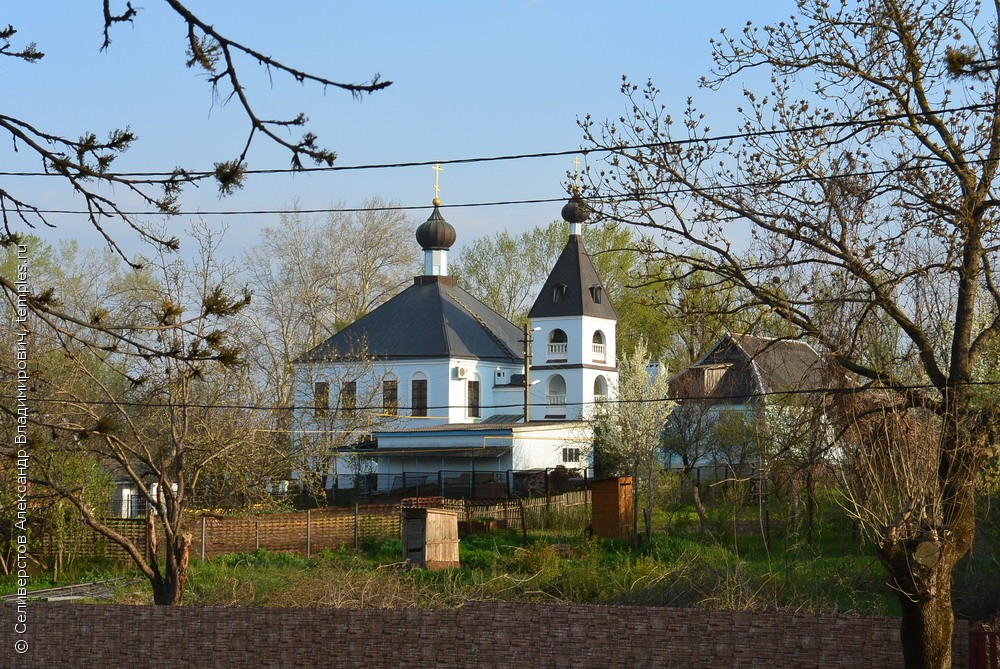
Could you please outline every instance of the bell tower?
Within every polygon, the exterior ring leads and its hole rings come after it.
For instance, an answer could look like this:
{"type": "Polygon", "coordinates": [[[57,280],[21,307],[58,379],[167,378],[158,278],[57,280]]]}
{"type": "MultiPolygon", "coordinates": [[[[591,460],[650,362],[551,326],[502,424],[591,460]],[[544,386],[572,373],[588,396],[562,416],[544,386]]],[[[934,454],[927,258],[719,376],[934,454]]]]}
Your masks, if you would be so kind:
{"type": "Polygon", "coordinates": [[[574,195],[562,210],[562,217],[569,225],[569,238],[529,313],[530,324],[535,331],[530,379],[539,381],[530,390],[531,414],[533,418],[577,420],[587,418],[593,414],[595,404],[607,398],[610,387],[614,387],[617,381],[616,348],[616,312],[583,243],[581,228],[591,213],[581,197],[574,195]]]}

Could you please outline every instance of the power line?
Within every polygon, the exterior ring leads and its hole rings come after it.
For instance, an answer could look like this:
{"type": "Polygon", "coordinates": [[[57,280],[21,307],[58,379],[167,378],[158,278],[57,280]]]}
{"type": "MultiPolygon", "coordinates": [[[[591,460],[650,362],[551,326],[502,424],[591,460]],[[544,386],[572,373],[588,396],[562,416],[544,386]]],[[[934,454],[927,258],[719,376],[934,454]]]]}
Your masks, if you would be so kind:
{"type": "MultiPolygon", "coordinates": [[[[923,164],[849,172],[843,172],[824,176],[810,175],[794,176],[750,182],[740,182],[728,184],[714,184],[696,187],[680,186],[665,189],[645,191],[638,194],[597,194],[589,196],[587,200],[610,202],[642,198],[666,197],[696,192],[715,192],[748,188],[776,187],[800,183],[823,182],[855,177],[876,177],[902,173],[922,171],[928,168],[923,164]]],[[[220,216],[308,214],[350,213],[396,211],[415,211],[433,209],[433,204],[415,205],[386,205],[375,207],[345,207],[242,210],[207,210],[166,212],[156,211],[121,211],[120,214],[130,216],[170,217],[185,216],[220,216]]],[[[444,209],[474,208],[515,205],[547,204],[566,202],[566,195],[560,197],[461,203],[441,205],[444,209]]],[[[92,213],[85,210],[52,210],[38,209],[31,212],[39,214],[88,215],[92,213]]],[[[981,164],[990,161],[986,158],[969,159],[965,164],[981,164]]]]}
{"type": "MultiPolygon", "coordinates": [[[[829,395],[855,395],[873,392],[883,393],[916,390],[936,390],[938,386],[929,383],[887,387],[832,387],[805,389],[792,389],[724,395],[678,395],[670,397],[654,398],[597,400],[590,402],[568,402],[559,406],[578,407],[603,405],[628,405],[670,402],[712,402],[725,405],[728,401],[762,399],[772,397],[829,395]]],[[[162,408],[215,409],[261,411],[301,411],[313,413],[326,410],[332,415],[336,413],[336,409],[314,406],[286,406],[259,404],[141,402],[131,401],[66,399],[44,398],[27,398],[26,403],[62,404],[69,405],[162,408]]],[[[987,387],[1000,386],[999,381],[966,381],[954,385],[969,387],[987,387]]],[[[481,409],[523,409],[523,402],[506,404],[479,405],[481,409]]],[[[356,406],[354,412],[384,412],[384,405],[371,406],[356,406]]],[[[466,404],[456,405],[428,405],[426,410],[466,409],[466,404]]],[[[5,400],[16,400],[21,399],[13,395],[0,395],[5,400]]],[[[411,419],[411,416],[399,415],[398,418],[411,419]]],[[[483,425],[480,423],[470,423],[470,425],[483,425]]]]}
{"type": "MultiPolygon", "coordinates": [[[[657,142],[622,144],[613,147],[581,148],[576,149],[449,159],[318,167],[251,169],[243,171],[247,175],[256,175],[374,170],[466,164],[534,159],[641,149],[652,149],[783,135],[822,130],[880,125],[892,121],[924,118],[929,115],[936,115],[995,109],[993,104],[981,103],[957,107],[936,109],[925,113],[904,112],[861,119],[845,120],[797,127],[734,133],[657,142]]],[[[137,179],[151,179],[168,178],[174,175],[175,170],[164,172],[110,172],[92,175],[97,178],[104,176],[116,178],[137,179]]],[[[0,176],[39,177],[63,177],[59,172],[0,172],[0,176]]],[[[214,177],[215,170],[185,172],[189,176],[199,179],[214,177]]]]}

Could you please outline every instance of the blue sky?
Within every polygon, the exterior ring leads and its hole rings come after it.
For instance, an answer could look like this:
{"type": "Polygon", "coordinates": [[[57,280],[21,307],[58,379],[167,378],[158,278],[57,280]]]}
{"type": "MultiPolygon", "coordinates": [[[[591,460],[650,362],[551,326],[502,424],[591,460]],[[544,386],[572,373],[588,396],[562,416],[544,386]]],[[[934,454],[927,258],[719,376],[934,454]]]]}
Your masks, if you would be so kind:
{"type": "MultiPolygon", "coordinates": [[[[711,67],[709,41],[721,28],[738,29],[748,20],[761,23],[789,15],[792,1],[618,2],[507,1],[503,2],[266,2],[255,0],[189,0],[190,8],[231,38],[251,45],[287,64],[337,80],[364,81],[377,71],[394,85],[359,102],[346,93],[307,86],[275,74],[272,85],[256,63],[243,63],[243,76],[261,115],[274,118],[306,112],[322,144],[338,152],[338,165],[418,161],[576,149],[583,142],[576,120],[588,113],[598,119],[618,117],[626,108],[618,89],[623,74],[640,83],[652,77],[670,106],[680,109],[689,95],[700,101],[718,133],[735,129],[739,89],[715,93],[698,89],[697,81],[711,67]]],[[[168,170],[179,164],[199,170],[238,154],[248,129],[237,107],[214,105],[207,84],[195,71],[184,69],[184,26],[160,1],[139,0],[141,11],[133,25],[115,26],[109,51],[101,53],[101,2],[36,1],[7,4],[0,22],[14,24],[21,39],[35,41],[47,57],[36,65],[0,61],[4,113],[23,118],[46,130],[71,135],[129,125],[140,137],[138,144],[115,165],[121,171],[168,170]]],[[[184,211],[278,209],[297,201],[302,208],[324,208],[342,201],[351,206],[372,195],[410,205],[426,205],[433,196],[433,170],[420,168],[252,177],[238,194],[222,200],[208,187],[187,190],[181,201],[184,211]]],[[[560,197],[571,157],[447,166],[440,179],[444,204],[560,197]]],[[[459,243],[506,228],[517,232],[558,218],[559,204],[445,209],[445,216],[458,229],[459,243]]],[[[51,208],[79,208],[80,204],[58,179],[0,177],[6,188],[51,208]]],[[[231,247],[252,241],[261,226],[275,223],[275,216],[210,216],[205,220],[229,223],[231,247]]],[[[288,156],[261,141],[250,155],[250,168],[287,168],[288,156]]],[[[58,234],[97,242],[80,216],[57,216],[58,234]]],[[[5,142],[0,158],[0,170],[38,170],[5,142]]],[[[423,221],[427,211],[414,211],[414,222],[423,221]]],[[[169,225],[182,229],[185,219],[173,219],[169,225]]]]}

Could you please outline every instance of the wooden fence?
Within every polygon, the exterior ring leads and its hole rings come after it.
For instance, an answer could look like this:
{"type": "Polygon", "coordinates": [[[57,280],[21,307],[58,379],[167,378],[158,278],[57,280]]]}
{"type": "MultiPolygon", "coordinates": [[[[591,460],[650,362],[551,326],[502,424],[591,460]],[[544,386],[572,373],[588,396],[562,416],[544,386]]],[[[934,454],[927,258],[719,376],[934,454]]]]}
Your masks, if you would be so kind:
{"type": "MultiPolygon", "coordinates": [[[[589,521],[590,491],[583,490],[545,497],[520,500],[455,500],[438,497],[412,498],[390,505],[356,505],[352,508],[327,508],[298,512],[241,517],[202,515],[188,517],[185,529],[192,534],[191,556],[204,559],[225,554],[250,552],[259,549],[277,552],[295,552],[310,556],[324,549],[335,549],[343,545],[356,546],[367,540],[400,536],[401,509],[405,506],[422,506],[452,509],[460,512],[459,520],[469,528],[489,520],[501,527],[521,528],[523,519],[525,529],[541,529],[566,526],[566,511],[575,511],[569,520],[582,529],[589,521]]],[[[106,557],[128,559],[125,550],[82,525],[57,542],[43,534],[40,548],[44,556],[55,556],[59,550],[69,559],[77,557],[106,557]]],[[[146,519],[112,519],[107,521],[111,527],[131,540],[139,549],[147,546],[146,519]]]]}
{"type": "Polygon", "coordinates": [[[1000,669],[1000,630],[986,624],[970,627],[969,636],[969,663],[970,669],[1000,669]]]}

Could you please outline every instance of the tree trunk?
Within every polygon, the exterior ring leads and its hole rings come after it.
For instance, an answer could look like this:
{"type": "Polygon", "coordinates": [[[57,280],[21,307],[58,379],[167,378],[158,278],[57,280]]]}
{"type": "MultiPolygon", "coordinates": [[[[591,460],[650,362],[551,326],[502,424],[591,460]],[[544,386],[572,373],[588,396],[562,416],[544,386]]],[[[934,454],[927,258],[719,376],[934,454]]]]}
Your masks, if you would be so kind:
{"type": "Polygon", "coordinates": [[[799,472],[793,472],[788,478],[788,486],[789,490],[788,497],[788,530],[790,534],[798,531],[798,527],[800,520],[800,504],[799,495],[800,491],[799,476],[799,472]]]}
{"type": "Polygon", "coordinates": [[[647,496],[646,505],[644,509],[645,537],[646,544],[652,542],[653,522],[652,518],[655,496],[654,463],[651,458],[647,463],[647,496]]]}
{"type": "Polygon", "coordinates": [[[192,542],[192,534],[180,534],[176,539],[173,545],[168,547],[168,553],[166,561],[166,573],[151,580],[154,604],[158,605],[177,606],[182,605],[189,569],[189,555],[192,542]]]}
{"type": "Polygon", "coordinates": [[[693,504],[699,519],[700,528],[701,534],[706,534],[708,525],[707,522],[707,509],[701,497],[700,486],[700,482],[694,482],[692,488],[693,504]]]}
{"type": "Polygon", "coordinates": [[[815,483],[811,466],[807,468],[805,489],[807,514],[806,515],[806,536],[807,544],[812,545],[813,541],[815,506],[815,483]]]}
{"type": "Polygon", "coordinates": [[[638,532],[639,522],[640,503],[639,476],[639,469],[637,465],[633,465],[630,472],[632,479],[631,483],[632,499],[632,514],[631,543],[633,547],[639,547],[641,544],[640,536],[638,532]]]}
{"type": "Polygon", "coordinates": [[[901,593],[898,595],[902,608],[900,635],[906,669],[952,669],[952,643],[954,620],[949,591],[930,599],[914,602],[901,593]]]}

